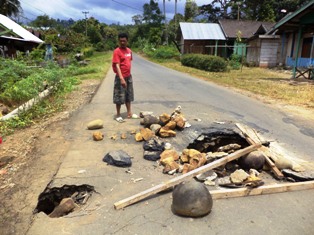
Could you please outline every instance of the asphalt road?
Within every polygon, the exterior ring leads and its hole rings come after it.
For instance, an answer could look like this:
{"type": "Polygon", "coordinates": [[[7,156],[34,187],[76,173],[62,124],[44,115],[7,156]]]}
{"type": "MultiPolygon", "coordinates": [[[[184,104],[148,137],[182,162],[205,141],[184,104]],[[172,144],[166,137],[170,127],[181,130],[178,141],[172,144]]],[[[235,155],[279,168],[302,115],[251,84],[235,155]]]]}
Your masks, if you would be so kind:
{"type": "MultiPolygon", "coordinates": [[[[148,189],[174,177],[162,173],[162,167],[154,162],[144,160],[142,144],[134,141],[134,137],[128,134],[126,141],[119,138],[120,133],[128,133],[140,127],[139,120],[128,120],[124,123],[117,123],[114,119],[115,110],[112,101],[113,74],[110,70],[91,103],[70,116],[67,138],[72,141],[71,146],[58,170],[50,183],[50,187],[60,187],[66,184],[89,184],[95,187],[96,191],[85,206],[78,211],[61,218],[52,219],[41,213],[37,214],[27,235],[56,234],[144,234],[263,234],[314,234],[314,208],[313,204],[314,190],[299,191],[266,195],[215,200],[210,214],[201,218],[187,218],[174,215],[171,210],[172,199],[171,192],[159,194],[121,210],[114,210],[113,204],[123,199],[148,189]],[[131,174],[124,169],[105,164],[102,159],[107,152],[122,149],[132,156],[131,174]],[[106,122],[103,130],[105,137],[103,141],[95,142],[91,139],[92,131],[86,130],[86,123],[100,117],[106,122]],[[117,141],[109,138],[114,134],[118,136],[117,141]]],[[[142,111],[152,111],[156,114],[169,113],[178,105],[182,106],[183,113],[193,126],[179,133],[176,138],[166,139],[175,146],[188,146],[186,135],[192,136],[196,127],[206,128],[216,121],[241,122],[255,128],[268,138],[277,140],[280,146],[298,156],[310,159],[313,142],[313,124],[304,122],[290,114],[286,114],[260,102],[237,93],[146,61],[135,55],[133,66],[133,72],[135,92],[134,113],[142,111]],[[196,122],[194,118],[200,118],[202,122],[196,122]]]]}
{"type": "Polygon", "coordinates": [[[314,160],[313,150],[314,144],[314,122],[298,117],[297,114],[284,112],[277,109],[270,105],[225,88],[216,85],[212,83],[203,81],[173,70],[162,67],[141,58],[135,55],[133,70],[133,74],[138,97],[134,104],[139,107],[143,104],[149,103],[153,105],[157,103],[163,105],[164,110],[174,109],[177,105],[181,105],[185,114],[192,118],[200,118],[206,122],[216,119],[216,121],[227,121],[240,122],[248,125],[256,129],[268,140],[274,140],[290,155],[303,159],[314,160]]]}

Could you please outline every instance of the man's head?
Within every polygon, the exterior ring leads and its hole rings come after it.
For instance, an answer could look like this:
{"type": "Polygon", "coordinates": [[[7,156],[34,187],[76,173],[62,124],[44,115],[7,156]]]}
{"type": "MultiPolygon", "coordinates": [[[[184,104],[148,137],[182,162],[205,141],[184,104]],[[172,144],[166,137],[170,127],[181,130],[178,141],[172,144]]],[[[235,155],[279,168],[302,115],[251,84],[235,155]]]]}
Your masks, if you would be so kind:
{"type": "Polygon", "coordinates": [[[125,33],[120,33],[118,36],[119,43],[120,47],[126,47],[127,45],[128,39],[128,35],[125,33]]]}

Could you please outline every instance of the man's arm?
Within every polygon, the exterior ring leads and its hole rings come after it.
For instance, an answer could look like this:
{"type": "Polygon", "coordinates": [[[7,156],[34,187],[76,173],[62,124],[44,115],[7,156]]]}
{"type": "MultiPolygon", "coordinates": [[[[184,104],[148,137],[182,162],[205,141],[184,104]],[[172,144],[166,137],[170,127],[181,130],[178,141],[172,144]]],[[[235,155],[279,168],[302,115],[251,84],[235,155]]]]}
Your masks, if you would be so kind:
{"type": "Polygon", "coordinates": [[[117,71],[117,73],[120,79],[121,83],[121,84],[125,89],[126,87],[126,83],[121,71],[120,66],[121,65],[117,63],[115,64],[117,71]]]}

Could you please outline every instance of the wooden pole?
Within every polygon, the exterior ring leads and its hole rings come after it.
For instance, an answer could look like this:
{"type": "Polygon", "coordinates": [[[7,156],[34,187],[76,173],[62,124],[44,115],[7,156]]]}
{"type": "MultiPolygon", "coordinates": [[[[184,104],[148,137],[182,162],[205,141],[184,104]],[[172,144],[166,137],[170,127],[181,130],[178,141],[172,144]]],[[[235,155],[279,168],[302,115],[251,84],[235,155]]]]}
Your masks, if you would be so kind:
{"type": "Polygon", "coordinates": [[[216,190],[210,191],[210,193],[213,199],[220,199],[236,197],[250,196],[261,195],[277,193],[304,190],[314,189],[314,181],[308,181],[304,182],[291,183],[275,184],[271,185],[256,187],[258,188],[244,188],[232,189],[216,190]]]}
{"type": "Polygon", "coordinates": [[[129,197],[113,204],[115,209],[120,209],[137,202],[157,193],[165,190],[180,183],[189,178],[193,178],[195,176],[199,174],[210,170],[225,164],[229,162],[239,158],[244,155],[249,153],[261,147],[261,144],[255,144],[250,146],[243,149],[237,151],[225,157],[215,161],[193,170],[185,174],[181,175],[166,182],[160,184],[144,191],[129,197]]]}
{"type": "Polygon", "coordinates": [[[299,26],[298,35],[297,43],[296,52],[295,60],[293,70],[293,79],[297,78],[296,77],[296,73],[298,65],[299,53],[301,41],[302,33],[302,26],[299,26]]]}
{"type": "MultiPolygon", "coordinates": [[[[236,123],[236,125],[241,131],[249,144],[255,144],[259,143],[262,144],[262,142],[256,134],[254,130],[250,128],[239,123],[236,123]]],[[[265,158],[266,162],[270,167],[271,170],[274,174],[277,179],[281,179],[285,177],[284,176],[281,171],[277,168],[273,161],[270,159],[271,155],[269,149],[264,146],[263,146],[259,149],[265,158]]]]}

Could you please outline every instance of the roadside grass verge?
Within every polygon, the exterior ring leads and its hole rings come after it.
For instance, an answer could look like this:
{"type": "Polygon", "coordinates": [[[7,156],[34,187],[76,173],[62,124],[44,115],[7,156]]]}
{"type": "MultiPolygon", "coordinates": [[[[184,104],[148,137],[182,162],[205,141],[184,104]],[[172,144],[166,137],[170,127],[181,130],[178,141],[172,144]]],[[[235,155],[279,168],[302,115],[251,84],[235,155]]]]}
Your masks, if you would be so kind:
{"type": "Polygon", "coordinates": [[[80,79],[82,80],[87,79],[103,79],[111,65],[112,53],[113,52],[94,52],[93,56],[88,58],[88,65],[83,67],[79,67],[79,68],[76,73],[77,73],[76,76],[80,79]]]}
{"type": "Polygon", "coordinates": [[[64,110],[64,103],[67,94],[76,89],[80,81],[88,79],[98,79],[100,80],[104,78],[106,73],[111,65],[111,60],[112,52],[97,52],[90,58],[88,65],[84,66],[72,65],[66,68],[56,68],[59,66],[54,66],[53,70],[47,69],[36,71],[31,77],[27,76],[19,80],[27,83],[19,84],[12,84],[8,89],[7,100],[2,97],[2,102],[6,102],[11,111],[20,104],[35,96],[36,97],[42,89],[42,85],[35,87],[31,93],[25,93],[25,88],[31,87],[32,84],[41,84],[42,74],[47,73],[52,80],[57,81],[59,85],[57,90],[47,97],[39,102],[27,111],[20,112],[19,115],[5,121],[0,121],[0,136],[4,137],[13,133],[17,129],[21,129],[47,118],[55,113],[64,110]],[[22,97],[17,102],[13,102],[16,97],[22,97]],[[16,105],[9,105],[14,103],[16,105]],[[29,95],[34,95],[30,97],[29,95]]]}
{"type": "Polygon", "coordinates": [[[285,72],[253,67],[243,67],[242,70],[231,70],[228,72],[208,72],[184,66],[182,66],[180,62],[175,60],[163,61],[157,60],[159,61],[153,61],[162,65],[175,70],[180,71],[223,86],[231,87],[245,91],[249,91],[253,94],[277,100],[291,105],[302,106],[307,108],[314,109],[314,82],[302,82],[294,83],[291,77],[291,72],[287,71],[285,72]]]}

